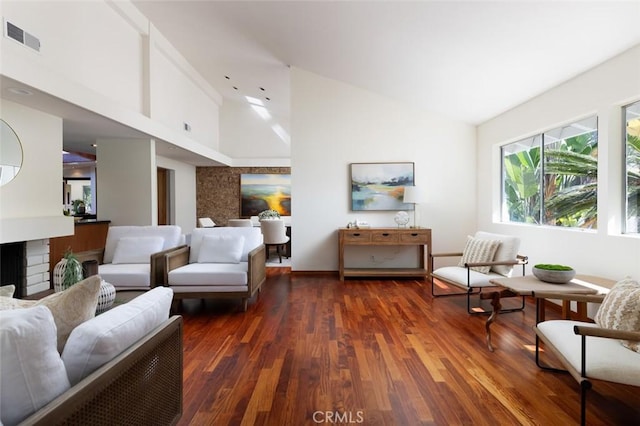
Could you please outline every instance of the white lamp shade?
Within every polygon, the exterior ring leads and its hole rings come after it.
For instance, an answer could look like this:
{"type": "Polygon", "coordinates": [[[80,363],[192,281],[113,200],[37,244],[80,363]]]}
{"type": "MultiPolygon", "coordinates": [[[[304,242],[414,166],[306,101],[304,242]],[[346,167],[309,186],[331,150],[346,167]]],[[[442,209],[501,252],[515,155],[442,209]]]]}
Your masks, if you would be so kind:
{"type": "Polygon", "coordinates": [[[404,188],[404,192],[403,203],[409,203],[413,204],[420,203],[424,202],[424,195],[417,186],[406,186],[404,188]]]}

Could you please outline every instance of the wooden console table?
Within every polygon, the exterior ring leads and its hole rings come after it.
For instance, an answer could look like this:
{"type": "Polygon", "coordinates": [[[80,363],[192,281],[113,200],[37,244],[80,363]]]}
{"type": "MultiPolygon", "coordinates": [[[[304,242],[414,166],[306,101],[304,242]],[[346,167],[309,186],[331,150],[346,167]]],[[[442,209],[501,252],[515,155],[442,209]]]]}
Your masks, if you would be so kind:
{"type": "Polygon", "coordinates": [[[339,271],[340,281],[347,277],[367,277],[371,276],[398,277],[428,277],[430,273],[430,264],[427,259],[431,252],[431,229],[423,228],[339,228],[339,271]],[[344,253],[346,245],[361,246],[417,246],[419,250],[419,265],[414,268],[353,268],[345,267],[344,260],[344,253]]]}

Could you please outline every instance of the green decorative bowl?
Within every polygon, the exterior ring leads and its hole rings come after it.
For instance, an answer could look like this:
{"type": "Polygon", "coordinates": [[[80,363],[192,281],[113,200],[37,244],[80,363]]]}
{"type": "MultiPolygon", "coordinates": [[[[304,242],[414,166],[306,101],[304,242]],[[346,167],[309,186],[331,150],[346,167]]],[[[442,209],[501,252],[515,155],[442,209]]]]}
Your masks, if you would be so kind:
{"type": "Polygon", "coordinates": [[[542,281],[555,284],[564,284],[570,281],[575,277],[576,273],[574,269],[567,267],[563,267],[560,265],[539,265],[541,266],[536,265],[532,268],[532,272],[535,277],[542,281]]]}

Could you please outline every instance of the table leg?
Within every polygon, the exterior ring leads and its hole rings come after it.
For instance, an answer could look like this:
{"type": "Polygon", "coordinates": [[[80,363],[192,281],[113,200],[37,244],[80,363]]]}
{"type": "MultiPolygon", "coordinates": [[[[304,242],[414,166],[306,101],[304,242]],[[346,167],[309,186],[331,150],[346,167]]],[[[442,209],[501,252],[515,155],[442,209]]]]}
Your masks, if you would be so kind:
{"type": "Polygon", "coordinates": [[[491,341],[491,331],[490,327],[497,317],[502,307],[500,302],[501,296],[501,292],[497,291],[490,293],[491,303],[493,310],[491,314],[487,320],[485,325],[486,333],[486,340],[488,348],[491,352],[495,352],[491,341]]]}

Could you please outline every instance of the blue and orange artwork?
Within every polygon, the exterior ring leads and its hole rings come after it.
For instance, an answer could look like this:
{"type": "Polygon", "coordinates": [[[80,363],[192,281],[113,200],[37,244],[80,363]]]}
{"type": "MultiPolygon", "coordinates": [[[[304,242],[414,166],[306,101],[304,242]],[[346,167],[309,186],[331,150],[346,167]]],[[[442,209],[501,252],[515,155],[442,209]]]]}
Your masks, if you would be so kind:
{"type": "Polygon", "coordinates": [[[353,211],[374,210],[413,210],[415,206],[403,202],[404,186],[412,186],[414,182],[414,163],[351,163],[351,198],[353,211]]]}
{"type": "Polygon", "coordinates": [[[240,186],[241,200],[241,217],[246,217],[255,216],[262,211],[271,209],[276,211],[283,216],[291,216],[291,174],[241,174],[240,186]]]}

